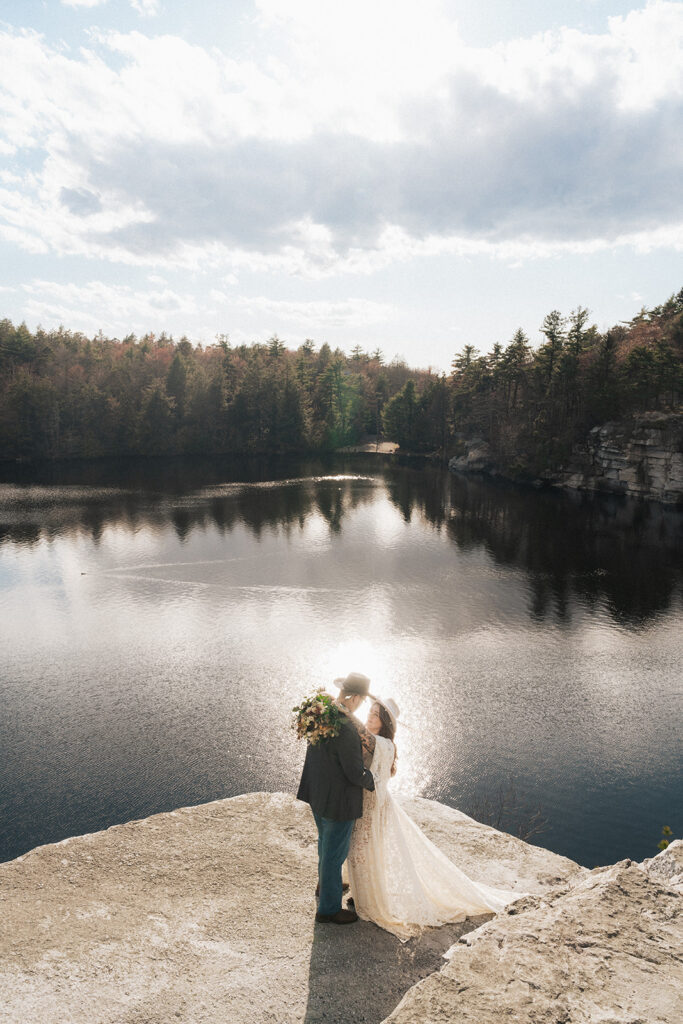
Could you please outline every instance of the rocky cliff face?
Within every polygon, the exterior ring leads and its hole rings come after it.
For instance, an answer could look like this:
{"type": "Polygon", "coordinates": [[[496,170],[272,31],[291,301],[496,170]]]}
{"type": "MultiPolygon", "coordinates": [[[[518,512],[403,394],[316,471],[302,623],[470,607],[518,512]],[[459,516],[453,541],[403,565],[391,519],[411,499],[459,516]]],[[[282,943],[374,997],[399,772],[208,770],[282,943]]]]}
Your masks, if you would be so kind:
{"type": "Polygon", "coordinates": [[[462,454],[451,458],[448,464],[450,471],[465,473],[482,473],[495,476],[504,475],[498,467],[490,445],[483,437],[473,437],[462,442],[465,450],[462,454]]]}
{"type": "Polygon", "coordinates": [[[621,493],[653,499],[669,504],[683,504],[683,414],[648,413],[626,422],[607,423],[592,430],[586,443],[576,448],[565,471],[552,478],[552,482],[570,488],[621,493]]]}
{"type": "MultiPolygon", "coordinates": [[[[546,472],[538,482],[573,489],[625,494],[677,505],[683,504],[683,414],[650,412],[624,421],[607,423],[592,429],[585,443],[576,446],[567,465],[557,472],[546,472]]],[[[513,478],[497,460],[489,444],[482,437],[468,439],[463,454],[450,460],[449,467],[453,472],[478,473],[513,478]]]]}
{"type": "Polygon", "coordinates": [[[442,849],[476,880],[533,893],[504,913],[431,930],[405,944],[365,921],[346,928],[315,924],[316,838],[310,809],[288,795],[257,793],[166,813],[40,848],[0,867],[3,926],[0,930],[0,1023],[5,1024],[243,1024],[311,1022],[366,1022],[499,1021],[502,1008],[517,1022],[590,1021],[671,1024],[680,1019],[682,983],[680,967],[683,843],[639,866],[626,862],[593,871],[481,824],[450,808],[426,800],[401,801],[406,810],[442,849]]]}
{"type": "Polygon", "coordinates": [[[683,842],[679,841],[655,859],[636,864],[626,860],[572,879],[565,887],[520,902],[461,939],[445,954],[448,965],[411,989],[388,1020],[397,1024],[450,1020],[462,1024],[500,1024],[501,1019],[540,1024],[655,1024],[683,1020],[683,968],[680,955],[683,936],[683,842]]]}

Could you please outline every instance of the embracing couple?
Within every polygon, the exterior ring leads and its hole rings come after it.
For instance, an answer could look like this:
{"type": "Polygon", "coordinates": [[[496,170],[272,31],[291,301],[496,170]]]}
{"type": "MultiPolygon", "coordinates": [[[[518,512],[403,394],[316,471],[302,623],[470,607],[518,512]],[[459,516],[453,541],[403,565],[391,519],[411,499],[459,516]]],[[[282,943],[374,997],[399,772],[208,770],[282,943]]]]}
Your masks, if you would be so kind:
{"type": "Polygon", "coordinates": [[[336,703],[344,713],[339,734],[317,745],[309,744],[297,797],[311,805],[318,832],[318,922],[344,924],[367,919],[405,940],[426,928],[500,910],[526,893],[496,889],[471,880],[433,844],[391,796],[387,786],[396,769],[395,735],[400,711],[394,701],[370,695],[370,679],[359,673],[353,673],[334,682],[341,691],[336,703]],[[365,726],[354,714],[368,697],[371,703],[365,726]],[[343,890],[351,888],[352,898],[347,909],[342,908],[343,890]],[[342,864],[347,860],[349,885],[342,882],[342,864]]]}

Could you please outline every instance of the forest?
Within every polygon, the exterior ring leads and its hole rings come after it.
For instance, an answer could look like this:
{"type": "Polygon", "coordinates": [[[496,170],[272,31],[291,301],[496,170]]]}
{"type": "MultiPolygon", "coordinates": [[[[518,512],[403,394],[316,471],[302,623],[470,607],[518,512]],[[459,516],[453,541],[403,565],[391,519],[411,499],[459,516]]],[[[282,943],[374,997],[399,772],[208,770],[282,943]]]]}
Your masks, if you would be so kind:
{"type": "Polygon", "coordinates": [[[542,340],[536,347],[521,328],[483,355],[469,344],[454,356],[450,374],[410,368],[399,358],[387,364],[380,349],[370,353],[357,346],[350,353],[308,340],[293,350],[275,335],[264,343],[233,346],[225,334],[207,346],[161,334],[108,338],[101,332],[91,338],[64,328],[47,331],[0,320],[0,460],[89,458],[133,455],[314,453],[339,449],[370,435],[398,442],[402,451],[450,456],[465,439],[477,436],[487,440],[501,465],[521,476],[559,465],[594,425],[649,409],[678,409],[683,388],[683,288],[665,302],[601,333],[590,321],[590,312],[580,305],[566,316],[556,309],[547,314],[539,328],[542,340]]]}

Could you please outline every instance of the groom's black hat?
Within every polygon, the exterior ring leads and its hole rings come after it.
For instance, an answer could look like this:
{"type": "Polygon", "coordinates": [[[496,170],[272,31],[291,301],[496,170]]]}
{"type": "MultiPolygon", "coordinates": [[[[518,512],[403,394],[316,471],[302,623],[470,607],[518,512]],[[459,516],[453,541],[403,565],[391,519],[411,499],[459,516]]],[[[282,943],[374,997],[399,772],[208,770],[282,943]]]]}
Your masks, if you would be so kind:
{"type": "Polygon", "coordinates": [[[365,697],[369,696],[370,679],[361,673],[356,672],[352,672],[343,678],[338,678],[334,680],[334,685],[349,694],[356,694],[365,697]]]}

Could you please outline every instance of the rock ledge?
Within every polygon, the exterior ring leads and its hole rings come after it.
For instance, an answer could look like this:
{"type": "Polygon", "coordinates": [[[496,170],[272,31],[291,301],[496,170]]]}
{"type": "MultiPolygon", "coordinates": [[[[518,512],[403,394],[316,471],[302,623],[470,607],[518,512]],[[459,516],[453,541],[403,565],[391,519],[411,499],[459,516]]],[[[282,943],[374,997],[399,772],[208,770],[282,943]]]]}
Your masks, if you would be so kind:
{"type": "Polygon", "coordinates": [[[3,928],[0,934],[0,1023],[5,1024],[242,1024],[306,1022],[457,1021],[493,1021],[488,1008],[505,1006],[515,1021],[673,1022],[682,984],[674,944],[680,941],[680,890],[683,843],[639,866],[626,862],[590,872],[573,862],[499,832],[439,803],[418,799],[401,803],[441,848],[475,879],[533,893],[509,913],[432,930],[405,944],[365,921],[346,929],[315,924],[316,834],[309,808],[285,794],[255,793],[161,814],[36,849],[0,867],[3,928]]]}

